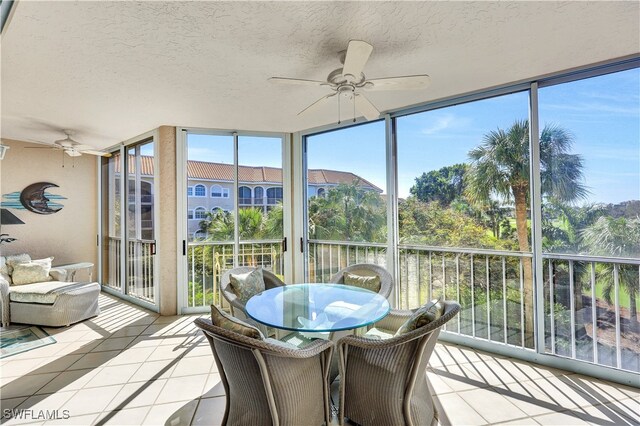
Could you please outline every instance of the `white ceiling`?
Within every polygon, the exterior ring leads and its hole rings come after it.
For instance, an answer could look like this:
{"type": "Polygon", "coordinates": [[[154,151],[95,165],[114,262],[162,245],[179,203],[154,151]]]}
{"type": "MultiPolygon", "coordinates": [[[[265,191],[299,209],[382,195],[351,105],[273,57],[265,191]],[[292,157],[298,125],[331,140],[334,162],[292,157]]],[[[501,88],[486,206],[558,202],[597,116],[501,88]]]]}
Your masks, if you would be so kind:
{"type": "Polygon", "coordinates": [[[33,2],[20,0],[2,38],[1,67],[2,138],[51,142],[64,136],[57,129],[76,129],[79,142],[104,148],[164,124],[199,127],[272,131],[298,131],[337,121],[337,109],[329,107],[310,117],[296,117],[297,112],[327,92],[324,88],[284,87],[266,81],[271,75],[323,80],[331,70],[339,67],[338,54],[351,38],[370,42],[375,48],[365,71],[368,78],[427,73],[432,77],[431,87],[422,91],[369,93],[370,100],[383,111],[450,96],[640,52],[640,2],[298,2],[33,2]]]}

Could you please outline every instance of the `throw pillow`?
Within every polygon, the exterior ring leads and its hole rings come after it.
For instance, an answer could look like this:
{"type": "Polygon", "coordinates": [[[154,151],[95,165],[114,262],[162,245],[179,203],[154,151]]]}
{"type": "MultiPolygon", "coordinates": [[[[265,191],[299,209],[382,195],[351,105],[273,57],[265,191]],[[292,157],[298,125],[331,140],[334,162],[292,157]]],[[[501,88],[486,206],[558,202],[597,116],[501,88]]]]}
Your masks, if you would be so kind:
{"type": "Polygon", "coordinates": [[[416,310],[410,318],[399,328],[395,334],[396,336],[413,331],[430,323],[436,320],[442,316],[444,309],[444,298],[441,296],[438,300],[433,300],[416,310]]]}
{"type": "Polygon", "coordinates": [[[32,284],[33,283],[50,281],[52,279],[49,275],[51,268],[52,257],[44,259],[34,260],[29,262],[17,263],[13,265],[12,281],[14,285],[32,284]]]}
{"type": "Polygon", "coordinates": [[[244,304],[253,296],[265,290],[265,286],[261,267],[254,270],[243,274],[230,274],[230,280],[231,288],[240,301],[244,304]]]}
{"type": "Polygon", "coordinates": [[[363,276],[346,272],[344,272],[343,276],[343,280],[344,284],[349,285],[355,286],[369,290],[378,293],[380,289],[381,285],[380,277],[376,275],[374,276],[363,276]]]}
{"type": "Polygon", "coordinates": [[[7,274],[12,275],[13,271],[13,266],[18,263],[28,262],[31,261],[31,257],[27,254],[18,254],[16,255],[12,255],[6,256],[6,266],[7,274]]]}
{"type": "Polygon", "coordinates": [[[213,324],[221,328],[252,338],[264,340],[264,337],[260,330],[228,314],[220,309],[216,305],[211,305],[211,320],[213,324]]]}
{"type": "Polygon", "coordinates": [[[3,274],[8,274],[8,268],[6,262],[6,257],[4,256],[0,256],[0,273],[3,274]]]}

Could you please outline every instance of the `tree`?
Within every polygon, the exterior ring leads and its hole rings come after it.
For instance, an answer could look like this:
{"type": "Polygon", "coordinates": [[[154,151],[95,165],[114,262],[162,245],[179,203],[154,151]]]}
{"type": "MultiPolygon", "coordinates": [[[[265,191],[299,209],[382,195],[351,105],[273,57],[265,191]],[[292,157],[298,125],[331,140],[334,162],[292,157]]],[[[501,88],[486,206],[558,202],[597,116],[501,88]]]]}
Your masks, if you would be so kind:
{"type": "Polygon", "coordinates": [[[509,241],[500,241],[488,234],[483,226],[463,212],[450,208],[444,208],[437,202],[424,203],[414,197],[410,197],[399,204],[399,218],[400,240],[402,244],[422,244],[431,246],[456,247],[505,248],[502,244],[509,244],[509,241]]]}
{"type": "Polygon", "coordinates": [[[438,170],[433,170],[423,174],[419,177],[415,178],[415,185],[410,188],[410,193],[418,198],[422,202],[438,201],[444,207],[448,207],[454,200],[462,198],[465,184],[464,180],[464,176],[468,166],[465,164],[457,164],[444,167],[438,170]]]}
{"type": "Polygon", "coordinates": [[[341,184],[328,190],[324,197],[312,197],[309,202],[309,232],[311,237],[315,239],[327,239],[347,241],[366,241],[371,242],[386,241],[386,209],[384,201],[377,192],[360,187],[357,180],[349,184],[341,184]]]}
{"type": "MultiPolygon", "coordinates": [[[[614,256],[636,258],[640,257],[640,218],[628,219],[623,217],[618,219],[602,216],[590,226],[581,232],[583,242],[591,255],[614,256]]],[[[618,279],[620,288],[628,294],[630,300],[629,304],[631,324],[636,331],[640,328],[637,315],[637,300],[639,289],[639,280],[638,267],[634,265],[622,265],[618,265],[618,279]]],[[[603,296],[608,303],[612,303],[612,295],[615,289],[614,272],[614,263],[597,263],[596,272],[596,283],[602,286],[603,296]]]]}
{"type": "MultiPolygon", "coordinates": [[[[515,205],[516,227],[519,250],[523,252],[530,252],[528,221],[530,160],[529,147],[529,125],[527,120],[515,121],[508,130],[497,129],[486,134],[481,144],[468,153],[471,163],[467,172],[466,187],[465,193],[471,201],[482,205],[488,203],[495,196],[515,205]]],[[[569,153],[574,140],[566,129],[550,125],[543,128],[540,137],[540,171],[542,196],[550,200],[569,203],[585,197],[588,192],[581,182],[582,177],[583,161],[579,155],[569,153]]],[[[524,268],[525,329],[529,346],[533,346],[534,313],[533,302],[533,279],[530,258],[524,258],[523,264],[524,268]]]]}
{"type": "MultiPolygon", "coordinates": [[[[234,217],[233,213],[217,209],[211,213],[207,213],[207,219],[200,222],[200,231],[207,234],[207,239],[215,241],[233,241],[234,237],[234,217]]],[[[262,237],[265,232],[265,219],[261,209],[251,207],[238,210],[239,236],[242,239],[258,239],[262,237]]],[[[274,217],[269,223],[270,228],[269,233],[275,232],[275,226],[276,218],[274,217]]]]}

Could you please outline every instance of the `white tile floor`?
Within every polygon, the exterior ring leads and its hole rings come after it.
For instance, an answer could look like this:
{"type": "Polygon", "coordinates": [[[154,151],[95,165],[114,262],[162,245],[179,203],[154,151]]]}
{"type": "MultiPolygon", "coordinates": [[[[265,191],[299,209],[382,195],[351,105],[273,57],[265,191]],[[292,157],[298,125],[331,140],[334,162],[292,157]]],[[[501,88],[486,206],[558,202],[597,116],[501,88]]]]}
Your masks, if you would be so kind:
{"type": "MultiPolygon", "coordinates": [[[[100,299],[102,311],[99,317],[65,328],[46,330],[56,338],[57,343],[0,360],[2,424],[124,425],[215,425],[221,422],[224,411],[224,390],[208,344],[193,324],[194,316],[162,317],[103,294],[100,299]],[[67,412],[70,418],[55,420],[9,418],[10,409],[25,409],[37,414],[41,411],[63,417],[67,412]]],[[[587,424],[616,425],[640,425],[640,389],[620,385],[449,344],[439,344],[431,358],[428,376],[434,389],[443,425],[524,424],[562,425],[587,424]]]]}

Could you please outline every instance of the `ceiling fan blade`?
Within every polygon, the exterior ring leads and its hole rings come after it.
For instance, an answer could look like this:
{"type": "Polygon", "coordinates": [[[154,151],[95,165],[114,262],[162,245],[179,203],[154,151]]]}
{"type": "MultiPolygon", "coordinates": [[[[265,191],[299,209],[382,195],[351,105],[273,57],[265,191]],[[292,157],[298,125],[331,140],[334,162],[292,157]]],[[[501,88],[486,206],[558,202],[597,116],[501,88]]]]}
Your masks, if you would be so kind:
{"type": "Polygon", "coordinates": [[[293,85],[310,86],[324,86],[329,84],[321,81],[312,80],[300,79],[281,77],[272,77],[268,79],[271,83],[272,82],[283,84],[293,85]]]}
{"type": "Polygon", "coordinates": [[[357,40],[351,40],[348,45],[342,73],[343,76],[350,75],[356,78],[360,77],[360,75],[373,50],[373,46],[363,41],[357,40]]]}
{"type": "Polygon", "coordinates": [[[41,146],[37,147],[23,147],[26,149],[58,149],[57,147],[51,146],[41,146]]]}
{"type": "Polygon", "coordinates": [[[312,111],[325,104],[329,99],[330,98],[336,95],[336,91],[319,99],[304,109],[300,111],[297,115],[299,116],[305,114],[307,114],[312,111]]]}
{"type": "Polygon", "coordinates": [[[110,153],[104,152],[102,151],[82,149],[84,150],[80,151],[84,154],[88,154],[93,155],[107,157],[111,157],[112,154],[110,153]]]}
{"type": "Polygon", "coordinates": [[[402,76],[368,80],[364,87],[367,90],[373,91],[396,90],[416,90],[423,89],[429,86],[431,80],[428,75],[415,75],[411,76],[402,76]]]}
{"type": "Polygon", "coordinates": [[[380,112],[363,94],[357,93],[355,95],[355,105],[356,109],[362,113],[367,120],[374,120],[380,118],[380,112]]]}

